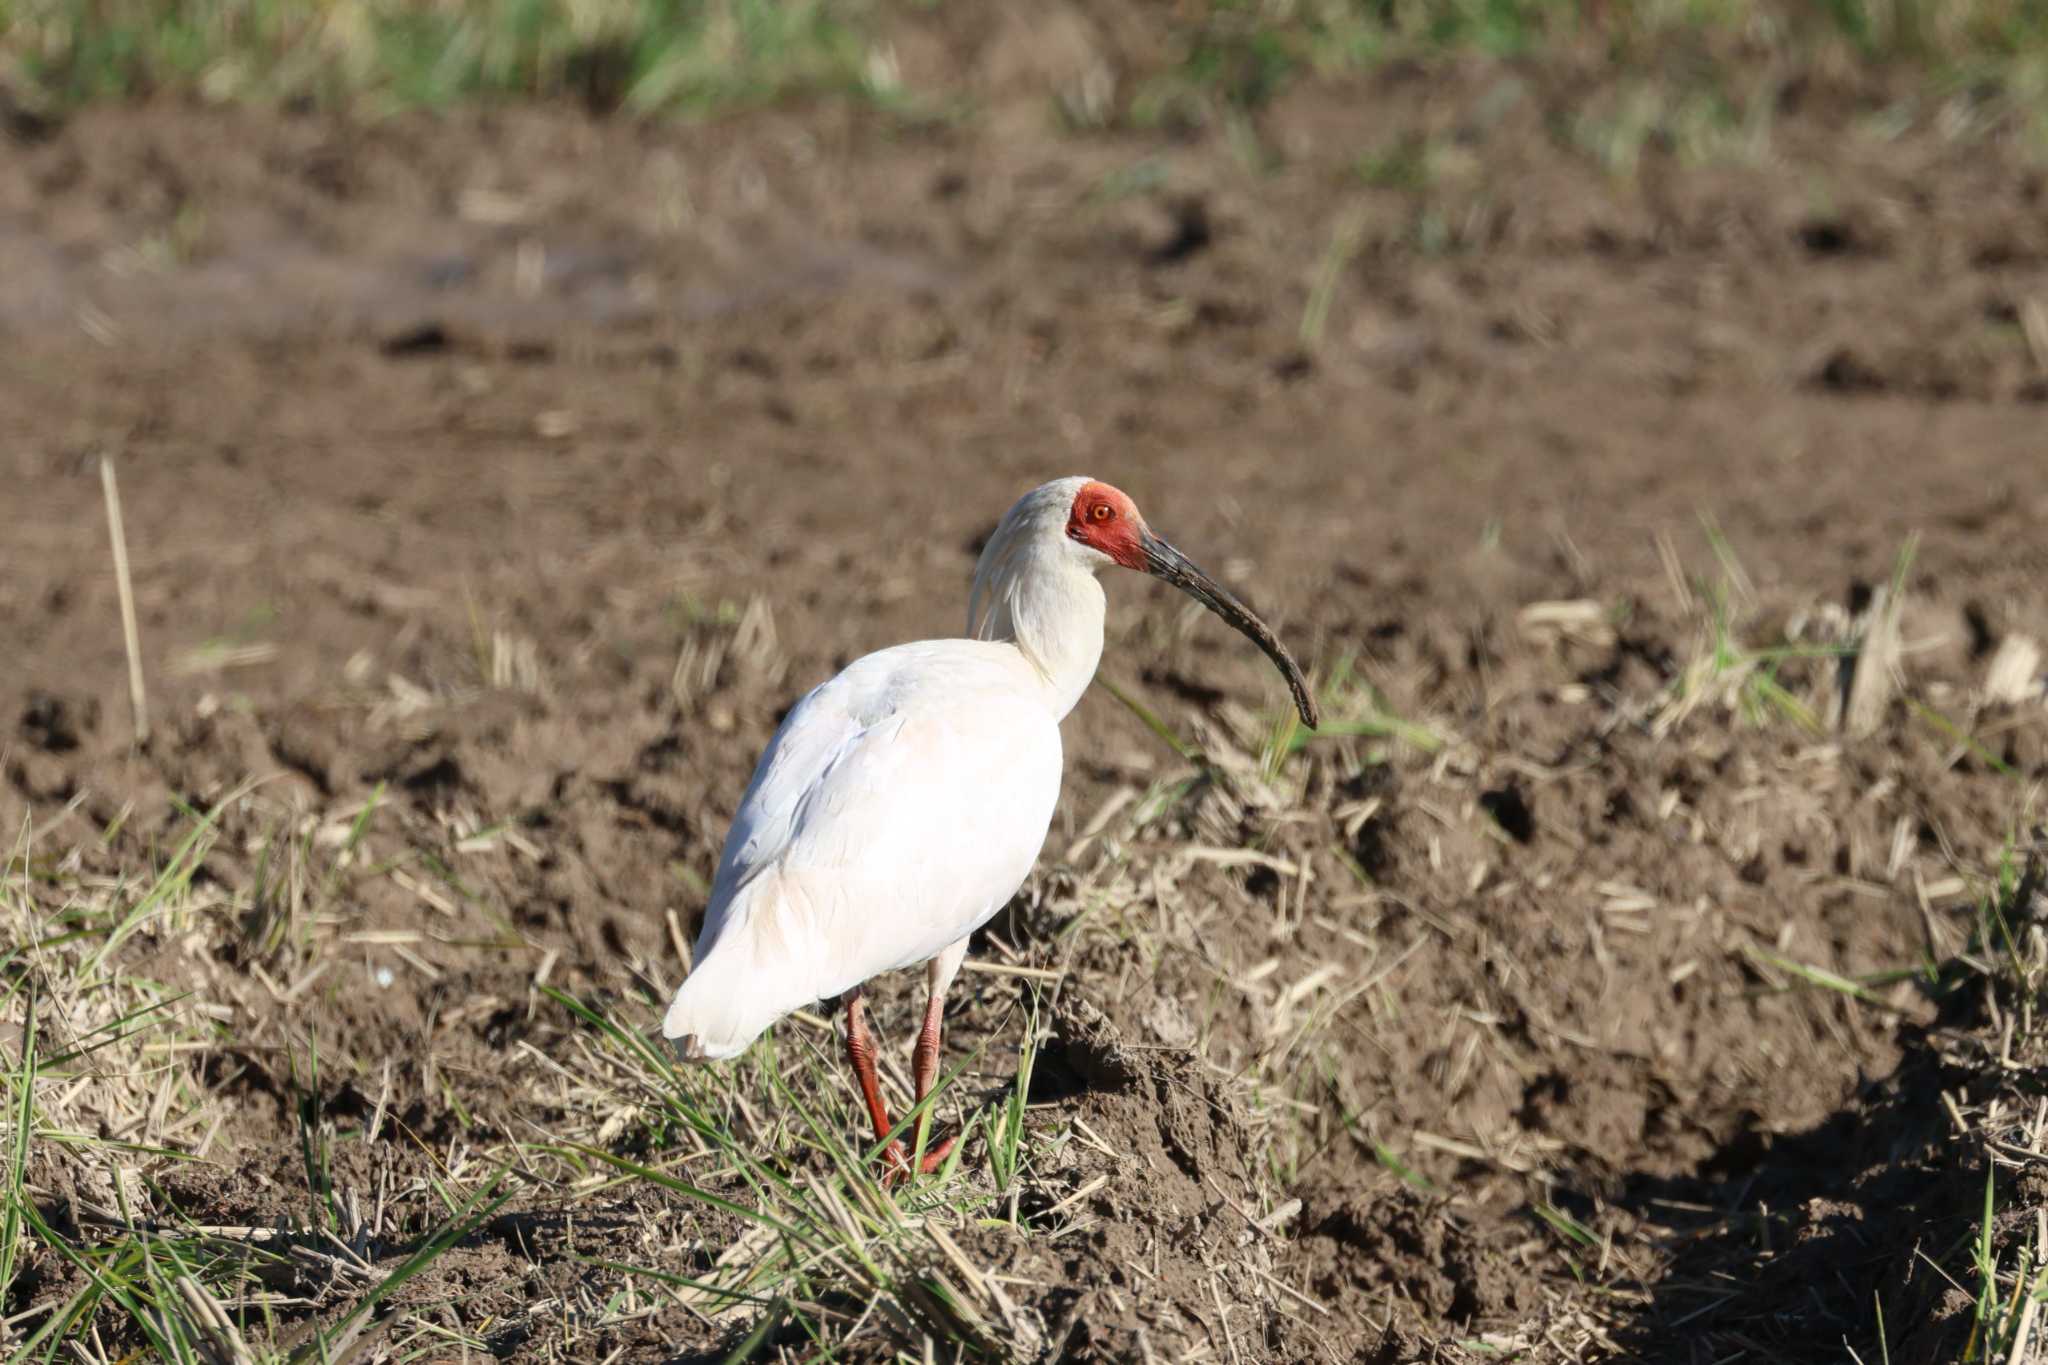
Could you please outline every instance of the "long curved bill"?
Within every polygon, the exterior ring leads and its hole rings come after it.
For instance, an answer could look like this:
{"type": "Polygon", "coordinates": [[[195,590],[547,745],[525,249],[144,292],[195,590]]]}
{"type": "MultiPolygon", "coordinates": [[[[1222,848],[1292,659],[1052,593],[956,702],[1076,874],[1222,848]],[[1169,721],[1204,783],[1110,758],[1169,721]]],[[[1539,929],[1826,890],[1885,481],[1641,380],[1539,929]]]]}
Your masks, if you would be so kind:
{"type": "Polygon", "coordinates": [[[1318,723],[1317,705],[1295,660],[1270,628],[1172,545],[1146,530],[1139,541],[1147,572],[1189,594],[1253,642],[1265,653],[1286,679],[1302,722],[1312,730],[1318,723]]]}

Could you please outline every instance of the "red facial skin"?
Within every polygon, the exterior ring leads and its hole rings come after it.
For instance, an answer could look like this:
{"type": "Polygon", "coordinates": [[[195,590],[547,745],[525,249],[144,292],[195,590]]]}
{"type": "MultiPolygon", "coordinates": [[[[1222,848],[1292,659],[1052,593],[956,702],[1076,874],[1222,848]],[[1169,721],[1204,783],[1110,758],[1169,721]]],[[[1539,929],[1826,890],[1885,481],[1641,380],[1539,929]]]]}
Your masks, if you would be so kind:
{"type": "Polygon", "coordinates": [[[1145,571],[1145,560],[1142,549],[1143,521],[1131,499],[1115,487],[1099,481],[1091,481],[1082,487],[1075,498],[1067,527],[1068,536],[1101,552],[1126,569],[1145,571]]]}

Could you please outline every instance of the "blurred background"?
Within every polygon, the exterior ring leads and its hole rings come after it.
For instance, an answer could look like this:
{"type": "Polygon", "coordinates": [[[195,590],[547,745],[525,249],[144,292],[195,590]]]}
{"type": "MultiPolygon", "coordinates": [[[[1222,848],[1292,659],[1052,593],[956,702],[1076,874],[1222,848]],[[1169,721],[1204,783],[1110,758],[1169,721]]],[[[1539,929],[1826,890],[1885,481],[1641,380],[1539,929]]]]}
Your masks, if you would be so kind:
{"type": "MultiPolygon", "coordinates": [[[[2030,0],[1439,0],[973,4],[952,0],[0,0],[0,823],[21,845],[0,886],[10,937],[35,944],[44,1036],[119,1037],[93,1073],[17,1064],[1,1107],[51,1140],[0,1199],[0,1339],[51,1351],[73,1328],[173,1359],[164,1227],[338,1227],[370,1276],[440,1254],[376,1313],[368,1359],[462,1346],[509,1358],[950,1357],[997,1342],[1035,1358],[1829,1360],[2025,1359],[2041,1279],[2033,991],[2044,968],[2032,843],[2048,764],[2048,7],[2030,0]],[[841,1215],[752,1172],[834,1170],[783,1115],[828,1094],[828,1132],[857,1132],[843,1092],[803,1028],[688,1093],[737,1147],[690,1149],[664,1086],[612,1052],[676,981],[727,822],[761,747],[795,696],[866,650],[960,630],[974,554],[1023,489],[1081,471],[1128,489],[1155,527],[1257,605],[1313,671],[1332,725],[1300,735],[1262,659],[1152,584],[1114,581],[1104,680],[1066,725],[1070,779],[1040,875],[982,945],[947,1036],[974,1054],[959,1113],[1019,1099],[1009,1154],[921,1208],[953,1241],[841,1215]],[[689,1164],[724,1205],[538,1149],[565,1134],[615,1158],[689,1164]],[[741,1205],[829,1239],[836,1262],[752,1242],[741,1205]],[[482,1235],[460,1221],[508,1153],[517,1202],[482,1235]],[[605,1035],[548,990],[618,1013],[605,1035]],[[689,1298],[674,1276],[756,1296],[689,1298]]],[[[338,1325],[367,1278],[251,1271],[205,1235],[180,1252],[262,1355],[338,1325]]],[[[0,1042],[33,1059],[21,965],[1,957],[0,1042]]],[[[908,1039],[909,993],[882,1006],[884,1036],[908,1039]]]]}
{"type": "MultiPolygon", "coordinates": [[[[755,542],[787,524],[797,558],[858,558],[877,585],[839,643],[931,628],[918,554],[951,554],[1021,488],[1069,467],[1120,478],[1161,525],[1255,558],[1277,600],[1300,602],[1342,562],[1359,582],[1438,582],[1408,558],[1504,544],[1499,572],[1559,554],[1637,572],[1659,568],[1650,537],[1710,514],[1742,537],[1753,575],[1877,581],[1908,531],[1950,514],[1978,532],[1952,551],[1997,578],[2041,507],[2029,466],[2048,382],[2042,170],[2048,17],[2029,3],[1328,3],[1067,5],[515,3],[10,4],[0,45],[9,155],[0,201],[9,383],[24,563],[54,573],[73,526],[63,471],[85,453],[132,452],[141,506],[179,504],[153,553],[176,557],[182,602],[204,582],[215,633],[261,610],[270,587],[379,546],[385,572],[410,579],[411,523],[431,527],[438,566],[531,577],[548,554],[602,545],[611,585],[680,571],[679,532],[743,503],[755,542]],[[931,543],[870,533],[902,508],[936,520],[931,543]]],[[[29,658],[62,658],[24,604],[46,585],[0,600],[29,658]]],[[[306,633],[328,675],[358,644],[347,622],[306,633]]]]}

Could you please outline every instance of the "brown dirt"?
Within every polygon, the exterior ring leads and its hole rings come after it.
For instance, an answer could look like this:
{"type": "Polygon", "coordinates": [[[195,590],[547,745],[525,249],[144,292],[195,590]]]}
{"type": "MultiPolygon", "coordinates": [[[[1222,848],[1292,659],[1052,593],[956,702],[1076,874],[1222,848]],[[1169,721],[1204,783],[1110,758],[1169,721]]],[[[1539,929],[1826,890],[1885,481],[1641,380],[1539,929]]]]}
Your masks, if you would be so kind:
{"type": "MultiPolygon", "coordinates": [[[[963,1233],[973,1256],[1016,1275],[1049,1355],[1406,1361],[1480,1342],[1545,1358],[1876,1358],[1872,1293],[1884,1298],[1893,1360],[1952,1358],[1970,1315],[1921,1262],[1971,1232],[1983,1175],[1943,1111],[1982,1004],[1909,981],[1877,987],[1881,1009],[1797,984],[1770,956],[1859,976],[1947,957],[1973,923],[1950,872],[1992,866],[2048,764],[2048,711],[1983,700],[1985,665],[2006,636],[2048,637],[2047,365],[2023,325],[2048,299],[2044,173],[2005,143],[1861,135],[1850,95],[1781,117],[1766,161],[1606,178],[1545,134],[1562,82],[1474,66],[1287,93],[1257,123],[1275,165],[1250,170],[1223,131],[1065,133],[991,35],[962,27],[904,50],[993,91],[983,123],[912,128],[834,105],[678,129],[526,110],[374,124],[172,107],[91,113],[8,153],[0,181],[0,476],[8,502],[0,593],[0,820],[68,846],[123,817],[88,868],[133,871],[246,776],[272,805],[330,817],[387,783],[374,846],[449,850],[470,830],[510,820],[527,844],[461,862],[468,899],[439,910],[387,877],[353,883],[349,931],[432,927],[423,971],[375,944],[336,950],[327,985],[287,1002],[228,944],[139,934],[135,962],[232,1009],[229,1037],[193,1064],[233,1106],[205,1164],[164,1176],[158,1199],[205,1223],[262,1222],[303,1205],[286,1043],[321,1039],[329,1115],[390,1114],[379,1150],[342,1143],[336,1187],[393,1181],[395,1239],[432,1225],[434,1153],[546,1129],[506,1078],[576,1030],[530,983],[619,999],[678,973],[665,915],[689,922],[759,745],[800,690],[871,646],[957,630],[974,546],[1021,488],[1078,469],[1118,482],[1195,557],[1253,591],[1305,659],[1356,657],[1391,709],[1452,739],[1437,755],[1348,741],[1313,751],[1298,804],[1212,788],[1105,854],[1077,841],[1107,800],[1183,769],[1099,691],[1070,720],[1066,802],[1037,882],[999,929],[1012,949],[1066,970],[1033,1118],[1100,1134],[1061,1175],[1090,1224],[1059,1240],[963,1233]],[[1864,737],[1708,705],[1664,727],[1666,691],[1704,646],[1657,541],[1712,581],[1702,512],[1726,534],[1754,587],[1737,624],[1757,644],[1857,611],[1917,529],[1903,618],[1907,690],[1981,736],[2015,784],[1898,699],[1864,737]],[[95,457],[118,458],[157,735],[134,747],[95,457]],[[1471,169],[1421,189],[1366,189],[1348,169],[1363,150],[1424,131],[1456,139],[1471,169]],[[1322,262],[1353,231],[1319,342],[1299,331],[1322,262]],[[1529,604],[1589,598],[1612,610],[1565,631],[1523,617],[1529,604]],[[1089,878],[1114,901],[1076,935],[1059,892],[1089,878]],[[1191,846],[1256,849],[1267,863],[1198,861],[1191,846]]],[[[550,1351],[537,1304],[573,1301],[580,1256],[625,1255],[673,1205],[636,1199],[506,1212],[407,1294],[522,1360],[550,1351]]],[[[1256,657],[1144,584],[1117,582],[1106,671],[1219,752],[1252,744],[1246,708],[1280,704],[1256,657]]],[[[988,1045],[990,1094],[1016,1054],[1015,981],[970,977],[952,1046],[988,1045]]],[[[729,1346],[731,1332],[670,1308],[598,1342],[644,1360],[729,1346]]],[[[246,893],[269,828],[231,812],[204,877],[246,893]]],[[[1836,695],[1833,663],[1794,661],[1783,680],[1816,709],[1836,695]]],[[[6,1314],[66,1283],[48,1262],[6,1314]]],[[[908,990],[882,1022],[906,1037],[908,990]]]]}

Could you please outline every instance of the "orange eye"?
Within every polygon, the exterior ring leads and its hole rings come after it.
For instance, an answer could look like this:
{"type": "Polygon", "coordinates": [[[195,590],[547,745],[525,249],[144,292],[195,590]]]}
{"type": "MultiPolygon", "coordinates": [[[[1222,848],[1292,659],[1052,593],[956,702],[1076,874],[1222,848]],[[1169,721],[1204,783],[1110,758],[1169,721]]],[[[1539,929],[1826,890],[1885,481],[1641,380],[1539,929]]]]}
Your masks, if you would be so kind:
{"type": "Polygon", "coordinates": [[[1115,514],[1113,507],[1106,503],[1097,503],[1091,509],[1089,514],[1091,520],[1097,523],[1103,523],[1112,519],[1115,514]]]}

